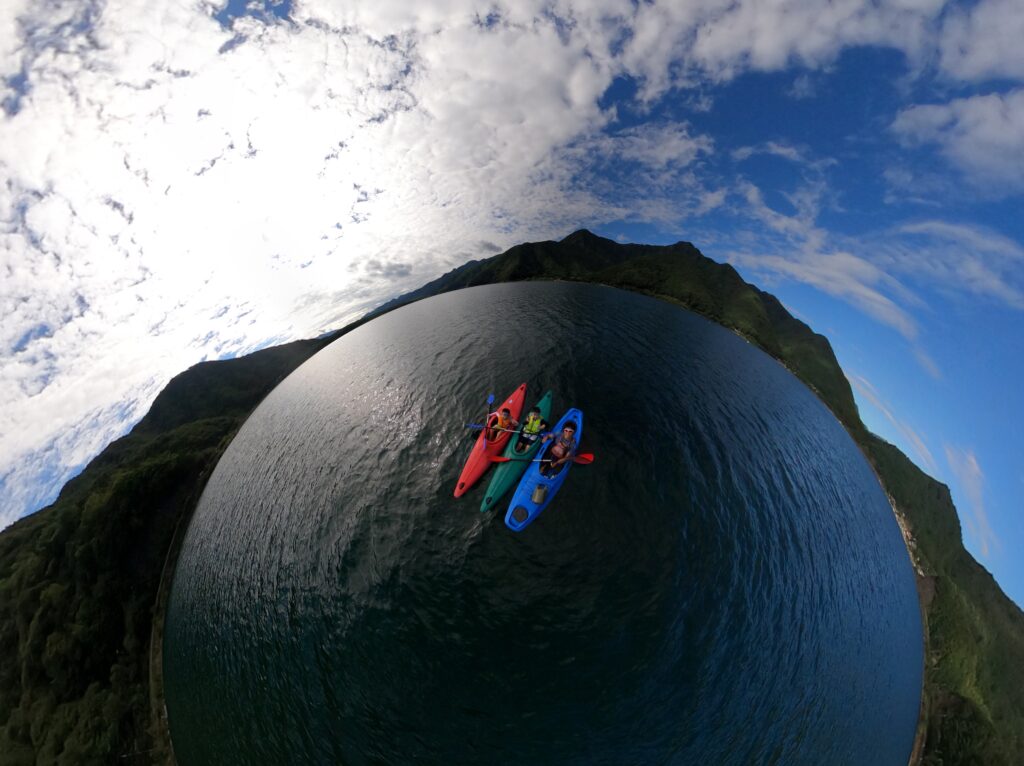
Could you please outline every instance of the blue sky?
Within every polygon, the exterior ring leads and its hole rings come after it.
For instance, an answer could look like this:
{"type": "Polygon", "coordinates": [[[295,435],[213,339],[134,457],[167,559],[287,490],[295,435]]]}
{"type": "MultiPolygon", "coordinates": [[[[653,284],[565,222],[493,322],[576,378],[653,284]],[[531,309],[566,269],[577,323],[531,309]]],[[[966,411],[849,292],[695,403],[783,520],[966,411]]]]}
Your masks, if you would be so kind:
{"type": "MultiPolygon", "coordinates": [[[[1018,244],[1024,240],[1024,219],[1020,191],[986,183],[981,177],[963,189],[964,177],[939,171],[932,189],[904,190],[885,175],[897,170],[912,178],[936,172],[937,157],[926,147],[906,147],[892,132],[893,119],[909,101],[930,103],[950,92],[950,85],[924,76],[908,81],[906,58],[890,49],[860,48],[844,51],[826,73],[793,67],[780,72],[748,74],[726,84],[705,86],[699,95],[714,104],[707,111],[695,110],[689,98],[665,99],[648,112],[623,114],[622,124],[642,124],[648,119],[686,120],[695,133],[715,136],[716,153],[705,160],[724,182],[742,176],[762,190],[765,203],[785,216],[798,215],[791,197],[820,182],[821,207],[814,221],[857,253],[867,255],[877,240],[907,227],[925,227],[907,243],[912,247],[940,222],[965,229],[940,238],[953,247],[971,247],[962,237],[968,232],[1017,248],[1014,269],[1024,268],[1018,244]],[[761,147],[744,159],[746,147],[761,147]]],[[[1024,441],[1016,434],[1024,400],[1020,383],[1024,368],[1024,328],[1019,301],[965,294],[951,284],[908,271],[897,278],[914,296],[909,312],[916,327],[913,341],[891,323],[865,320],[864,311],[770,267],[759,267],[756,256],[735,263],[745,278],[779,297],[793,313],[829,338],[843,368],[850,377],[864,421],[872,431],[901,447],[922,469],[950,485],[964,521],[965,542],[977,558],[995,573],[1018,602],[1024,592],[1024,567],[1013,551],[1024,538],[1020,497],[1024,489],[1024,441]]],[[[745,224],[721,208],[680,229],[618,220],[596,228],[599,233],[618,240],[669,243],[685,237],[721,261],[728,255],[709,242],[732,242],[731,231],[745,224]]],[[[630,82],[618,82],[609,92],[621,98],[634,90],[630,82]]],[[[986,93],[1001,93],[998,83],[982,89],[986,93]]],[[[1011,275],[1010,285],[1019,291],[1020,276],[1011,275]]],[[[955,89],[959,98],[971,90],[955,89]]]]}
{"type": "MultiPolygon", "coordinates": [[[[1018,602],[1024,592],[1024,568],[1013,551],[1024,538],[1020,497],[1024,489],[1024,443],[1017,434],[1024,399],[1019,382],[1024,371],[1024,327],[1020,306],[995,298],[961,294],[953,285],[922,278],[911,271],[898,277],[921,303],[911,311],[918,329],[913,344],[892,325],[866,320],[862,311],[798,280],[784,278],[772,268],[759,268],[755,258],[736,263],[743,277],[778,296],[794,314],[828,337],[844,370],[851,378],[862,417],[871,430],[901,447],[922,469],[950,485],[964,521],[965,542],[977,558],[997,575],[1018,602]],[[923,364],[915,354],[916,346],[934,364],[923,364]]],[[[820,178],[824,201],[815,221],[832,235],[844,238],[855,253],[868,251],[889,230],[943,222],[1017,245],[1024,240],[1020,195],[980,183],[967,189],[942,186],[921,194],[894,189],[885,174],[897,167],[912,175],[934,172],[936,157],[924,148],[903,146],[890,132],[892,120],[909,99],[936,99],[945,89],[927,80],[905,82],[907,67],[902,55],[875,48],[844,51],[827,74],[797,69],[767,74],[750,74],[724,85],[706,87],[701,94],[714,102],[707,112],[695,112],[685,99],[663,101],[654,110],[657,117],[688,120],[694,131],[715,136],[717,153],[729,167],[714,167],[724,177],[742,175],[762,190],[766,204],[789,217],[798,213],[789,197],[820,178]],[[763,146],[763,150],[737,162],[746,146],[763,146]],[[782,146],[800,153],[800,162],[782,155],[782,146]],[[803,83],[806,91],[796,95],[794,83],[803,83]]],[[[706,242],[730,239],[730,229],[743,224],[716,210],[691,228],[676,229],[622,221],[597,227],[598,233],[620,240],[669,243],[685,237],[721,261],[725,254],[706,242]]],[[[951,174],[941,179],[948,185],[964,182],[951,174]]],[[[627,116],[639,124],[650,115],[627,116]]],[[[616,86],[625,94],[629,83],[616,86]]]]}
{"type": "Polygon", "coordinates": [[[10,0],[0,12],[0,313],[0,526],[50,502],[66,479],[141,417],[170,377],[202,359],[223,358],[336,327],[464,262],[529,240],[556,239],[584,226],[618,241],[665,243],[685,239],[773,294],[833,344],[869,428],[899,446],[922,468],[950,486],[962,520],[966,545],[1018,603],[1024,603],[1024,565],[1013,553],[1023,542],[1024,441],[1019,435],[1024,321],[1024,6],[1016,0],[859,0],[543,1],[500,2],[196,3],[10,0]]]}

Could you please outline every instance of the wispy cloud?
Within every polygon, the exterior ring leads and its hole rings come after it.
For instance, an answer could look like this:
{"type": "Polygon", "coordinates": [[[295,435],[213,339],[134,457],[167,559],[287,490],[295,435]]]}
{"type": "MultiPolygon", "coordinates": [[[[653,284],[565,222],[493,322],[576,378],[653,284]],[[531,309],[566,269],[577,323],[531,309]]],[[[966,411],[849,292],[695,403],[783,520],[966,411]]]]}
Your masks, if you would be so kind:
{"type": "Polygon", "coordinates": [[[957,224],[946,221],[927,220],[899,226],[871,239],[869,244],[879,264],[888,271],[914,275],[918,280],[928,283],[949,295],[976,296],[1018,310],[1024,310],[1024,247],[1003,235],[976,225],[957,224]]]}
{"type": "Polygon", "coordinates": [[[935,380],[941,380],[943,376],[942,372],[938,365],[935,361],[924,349],[916,345],[913,349],[913,353],[920,366],[935,380]]]}
{"type": "Polygon", "coordinates": [[[1009,93],[993,93],[957,99],[945,104],[914,105],[900,112],[892,124],[892,129],[907,145],[936,144],[944,157],[979,188],[994,196],[1001,196],[1024,189],[1024,90],[1016,90],[1009,93]]]}
{"type": "Polygon", "coordinates": [[[787,93],[792,98],[798,100],[813,98],[817,93],[817,85],[807,72],[796,77],[787,93]]]}
{"type": "Polygon", "coordinates": [[[768,204],[758,185],[742,180],[735,188],[734,200],[742,200],[736,214],[761,222],[776,238],[756,237],[757,247],[728,247],[727,260],[766,280],[786,279],[808,285],[838,298],[900,333],[910,343],[912,355],[934,380],[943,377],[939,366],[923,348],[919,316],[932,310],[917,288],[931,288],[955,299],[985,299],[1016,310],[1024,310],[1024,245],[979,225],[923,219],[853,238],[834,234],[819,224],[819,216],[829,203],[828,162],[815,162],[796,151],[780,152],[767,147],[743,147],[731,155],[741,162],[760,150],[799,160],[808,174],[797,188],[785,195],[795,212],[781,212],[768,204]]]}
{"type": "Polygon", "coordinates": [[[934,477],[939,475],[938,466],[923,437],[912,427],[906,422],[896,417],[892,412],[890,407],[884,403],[876,388],[864,377],[853,374],[847,374],[848,379],[856,392],[882,414],[905,440],[919,460],[926,471],[934,477]]]}
{"type": "Polygon", "coordinates": [[[733,159],[740,162],[758,154],[776,156],[807,167],[819,171],[837,163],[833,158],[818,158],[812,159],[809,155],[808,150],[782,141],[766,141],[757,145],[740,147],[731,153],[733,159]]]}
{"type": "Polygon", "coordinates": [[[919,335],[918,323],[903,305],[919,304],[920,300],[902,283],[866,257],[857,255],[853,251],[837,247],[831,242],[829,233],[817,223],[823,199],[828,192],[822,179],[814,179],[790,194],[788,198],[797,210],[794,214],[781,213],[767,204],[760,189],[751,182],[741,182],[738,187],[739,194],[746,204],[742,212],[761,222],[779,235],[780,241],[770,249],[747,250],[733,249],[726,254],[729,261],[741,265],[753,273],[779,276],[809,285],[849,303],[876,320],[896,330],[909,341],[914,341],[919,335]]]}
{"type": "Polygon", "coordinates": [[[733,252],[729,254],[729,261],[743,265],[754,272],[770,272],[816,288],[825,293],[846,301],[874,319],[896,330],[906,339],[912,341],[918,337],[919,329],[917,321],[895,301],[878,288],[879,283],[888,282],[892,279],[869,261],[848,252],[805,251],[801,253],[784,256],[733,252]]]}
{"type": "Polygon", "coordinates": [[[946,444],[945,451],[947,461],[967,501],[968,514],[961,515],[971,535],[979,546],[982,556],[987,557],[992,550],[1000,550],[1002,546],[990,523],[985,508],[984,493],[985,477],[973,451],[968,449],[962,449],[946,444]]]}

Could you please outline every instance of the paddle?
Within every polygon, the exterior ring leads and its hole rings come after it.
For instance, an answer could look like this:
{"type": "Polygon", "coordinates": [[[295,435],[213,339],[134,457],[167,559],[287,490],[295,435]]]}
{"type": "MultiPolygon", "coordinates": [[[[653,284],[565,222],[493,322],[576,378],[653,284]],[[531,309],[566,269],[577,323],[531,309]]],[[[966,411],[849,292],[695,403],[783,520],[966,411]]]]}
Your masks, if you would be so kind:
{"type": "MultiPolygon", "coordinates": [[[[495,397],[494,393],[490,393],[487,398],[484,420],[486,422],[489,416],[490,412],[490,408],[494,401],[495,397]]],[[[485,432],[484,436],[484,442],[487,443],[487,436],[485,432]]]]}
{"type": "Polygon", "coordinates": [[[483,424],[477,424],[469,423],[464,425],[466,428],[480,430],[486,428],[489,430],[493,430],[513,432],[517,432],[519,429],[507,429],[495,427],[489,427],[483,424]]]}
{"type": "MultiPolygon", "coordinates": [[[[478,430],[488,428],[486,425],[479,424],[467,423],[464,427],[478,430]]],[[[488,430],[494,430],[503,431],[511,433],[519,433],[520,429],[509,429],[492,427],[488,430]]],[[[536,435],[540,437],[550,435],[554,432],[546,431],[548,432],[540,432],[536,435]]]]}
{"type": "MultiPolygon", "coordinates": [[[[532,459],[512,458],[495,456],[490,458],[492,462],[504,463],[505,462],[552,462],[552,460],[544,458],[532,459]]],[[[580,464],[591,464],[594,460],[594,455],[591,453],[584,453],[575,456],[572,462],[580,464]]]]}

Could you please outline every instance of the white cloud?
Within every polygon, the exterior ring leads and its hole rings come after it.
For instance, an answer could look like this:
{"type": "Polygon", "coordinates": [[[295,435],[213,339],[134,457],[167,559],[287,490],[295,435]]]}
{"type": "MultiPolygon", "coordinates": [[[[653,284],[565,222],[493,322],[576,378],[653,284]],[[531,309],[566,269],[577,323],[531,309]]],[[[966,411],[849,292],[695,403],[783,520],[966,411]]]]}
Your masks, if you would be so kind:
{"type": "Polygon", "coordinates": [[[919,327],[910,314],[900,303],[921,303],[916,297],[896,279],[868,258],[854,253],[854,248],[843,249],[830,242],[828,232],[817,224],[822,201],[827,196],[827,186],[820,177],[804,183],[785,197],[797,211],[792,215],[779,212],[766,203],[759,187],[749,181],[740,181],[736,190],[746,205],[739,212],[760,221],[779,237],[775,242],[763,238],[762,247],[756,250],[733,250],[727,258],[757,273],[778,276],[805,284],[850,303],[880,322],[894,329],[909,341],[919,336],[919,327]]]}
{"type": "Polygon", "coordinates": [[[936,144],[944,157],[986,193],[1000,195],[1024,190],[1024,90],[1016,90],[1005,94],[996,93],[957,99],[945,104],[916,105],[901,111],[892,125],[892,131],[909,145],[936,144]]]}
{"type": "Polygon", "coordinates": [[[827,189],[820,178],[805,182],[785,196],[795,209],[794,214],[781,213],[766,202],[759,187],[747,181],[737,184],[735,197],[746,203],[735,210],[736,214],[762,222],[774,239],[765,232],[751,238],[757,245],[737,246],[738,238],[724,248],[728,260],[767,281],[780,278],[806,284],[842,300],[898,332],[910,343],[910,350],[922,369],[935,379],[942,378],[942,371],[921,345],[921,323],[915,315],[932,310],[916,288],[930,287],[957,301],[981,298],[1015,310],[1024,310],[1024,246],[1003,235],[975,225],[924,220],[854,238],[834,234],[817,224],[827,189]]]}
{"type": "Polygon", "coordinates": [[[644,182],[653,178],[689,191],[694,211],[716,204],[684,169],[712,147],[681,124],[627,129],[599,138],[612,116],[597,103],[621,67],[612,55],[631,7],[542,3],[504,7],[460,2],[412,6],[402,3],[333,5],[297,3],[289,23],[240,17],[225,29],[210,15],[212,7],[116,0],[100,5],[29,3],[0,26],[5,71],[28,73],[0,125],[0,218],[3,326],[0,330],[0,465],[18,467],[5,475],[3,492],[21,511],[47,495],[109,436],[138,417],[167,378],[200,359],[247,352],[268,340],[314,335],[479,253],[466,246],[483,238],[503,248],[523,239],[553,237],[589,221],[616,218],[631,204],[638,219],[676,221],[686,212],[644,182]],[[636,165],[630,198],[596,195],[592,172],[576,163],[588,146],[598,164],[611,152],[636,165]],[[133,402],[123,413],[112,404],[133,402]]]}
{"type": "Polygon", "coordinates": [[[951,76],[967,81],[1002,77],[1024,79],[1024,46],[1020,45],[1024,37],[1024,5],[1018,0],[982,0],[976,4],[951,6],[943,24],[940,46],[941,66],[951,76]]]}
{"type": "Polygon", "coordinates": [[[894,329],[909,341],[915,341],[919,334],[919,323],[898,299],[917,300],[904,285],[866,258],[845,250],[835,249],[824,241],[825,233],[821,230],[807,226],[798,218],[780,214],[761,204],[761,208],[754,211],[767,225],[781,234],[784,238],[773,246],[762,240],[759,249],[731,249],[726,255],[728,261],[766,279],[782,278],[808,285],[850,304],[873,319],[894,329]]]}
{"type": "Polygon", "coordinates": [[[694,211],[694,216],[700,216],[717,209],[724,205],[727,197],[728,191],[724,188],[720,188],[704,192],[700,195],[696,209],[694,211]]]}
{"type": "Polygon", "coordinates": [[[897,205],[907,203],[934,209],[943,208],[950,200],[954,200],[967,194],[974,195],[974,190],[966,187],[957,179],[952,178],[944,167],[940,173],[933,164],[912,166],[905,161],[895,160],[893,164],[883,170],[882,177],[887,187],[883,200],[886,205],[897,205]]]}
{"type": "Polygon", "coordinates": [[[800,100],[812,98],[817,95],[818,87],[814,80],[807,73],[803,73],[795,78],[790,89],[787,91],[787,95],[796,100],[800,100]]]}
{"type": "Polygon", "coordinates": [[[913,349],[914,355],[920,366],[935,380],[941,380],[943,376],[942,372],[938,365],[930,355],[922,348],[918,346],[913,349]]]}
{"type": "Polygon", "coordinates": [[[19,512],[36,504],[120,429],[138,417],[167,378],[202,358],[242,353],[267,341],[317,334],[402,289],[420,284],[452,265],[446,258],[482,237],[507,246],[529,234],[556,235],[597,208],[586,192],[572,193],[571,176],[552,150],[604,122],[596,101],[610,77],[576,40],[563,43],[553,23],[515,32],[474,28],[471,18],[433,37],[395,42],[321,24],[265,24],[245,17],[226,30],[195,6],[107,3],[93,27],[60,25],[67,19],[33,6],[21,27],[35,30],[11,68],[27,67],[29,82],[18,109],[0,122],[0,169],[7,183],[0,191],[1,283],[0,465],[18,468],[4,474],[4,503],[19,512]]]}
{"type": "Polygon", "coordinates": [[[646,125],[621,131],[609,136],[603,136],[597,140],[607,156],[620,160],[632,161],[652,170],[678,169],[688,166],[700,155],[710,153],[713,149],[713,141],[707,136],[691,136],[688,127],[682,124],[646,125]]]}
{"type": "Polygon", "coordinates": [[[846,375],[853,388],[860,396],[877,409],[906,441],[912,451],[920,461],[925,471],[934,477],[939,475],[938,465],[926,443],[925,439],[911,426],[906,422],[896,417],[889,406],[885,403],[876,388],[865,378],[856,374],[846,375]]]}
{"type": "Polygon", "coordinates": [[[945,221],[923,221],[918,223],[901,225],[900,231],[904,233],[929,235],[968,246],[974,249],[991,253],[1015,262],[1024,261],[1024,247],[1015,241],[998,233],[984,230],[973,225],[956,224],[945,221]]]}
{"type": "Polygon", "coordinates": [[[731,152],[731,157],[738,162],[744,161],[757,154],[775,156],[819,171],[835,164],[835,160],[828,158],[812,160],[808,157],[806,150],[782,141],[773,141],[769,140],[755,146],[743,146],[731,152]]]}
{"type": "Polygon", "coordinates": [[[951,295],[977,296],[1014,309],[1024,310],[1024,247],[1003,235],[977,226],[930,220],[903,225],[885,233],[869,245],[880,265],[888,271],[914,274],[918,280],[928,282],[951,295]]]}
{"type": "Polygon", "coordinates": [[[776,71],[794,63],[815,68],[832,63],[844,48],[859,45],[873,45],[897,48],[916,61],[930,50],[934,24],[944,4],[944,0],[847,0],[827,3],[816,0],[780,0],[770,3],[753,0],[705,0],[697,2],[656,2],[639,4],[624,60],[628,69],[644,79],[644,98],[654,99],[670,88],[687,84],[700,72],[716,79],[729,79],[746,70],[776,71]]]}
{"type": "Polygon", "coordinates": [[[694,135],[687,122],[665,123],[653,122],[623,129],[609,128],[601,134],[587,135],[554,152],[549,160],[553,173],[572,179],[571,187],[591,194],[591,213],[600,212],[604,220],[628,219],[632,221],[677,226],[681,220],[702,215],[720,204],[725,193],[711,190],[695,171],[714,153],[714,141],[706,135],[694,135]]]}
{"type": "MultiPolygon", "coordinates": [[[[6,0],[5,4],[4,13],[0,14],[0,81],[18,72],[20,67],[20,57],[19,50],[23,44],[21,19],[30,5],[31,0],[6,0]]],[[[0,90],[0,100],[8,94],[0,90]]]]}
{"type": "Polygon", "coordinates": [[[896,286],[895,281],[867,260],[844,251],[823,252],[812,250],[783,255],[778,255],[737,251],[729,252],[728,259],[731,263],[738,264],[755,273],[779,276],[814,287],[819,290],[849,303],[872,318],[896,330],[907,340],[916,340],[920,328],[914,317],[881,289],[883,285],[896,286]]]}
{"type": "Polygon", "coordinates": [[[933,287],[950,296],[987,299],[1014,309],[1024,309],[1024,246],[1003,235],[977,226],[925,220],[855,237],[837,235],[818,224],[822,210],[836,209],[828,177],[837,163],[830,158],[815,158],[808,150],[780,142],[741,147],[730,153],[733,160],[740,163],[757,154],[769,154],[800,164],[804,179],[789,191],[776,190],[792,207],[794,212],[781,212],[766,201],[760,187],[748,181],[740,181],[734,188],[733,200],[743,200],[733,211],[741,219],[760,221],[774,237],[750,234],[747,239],[757,244],[740,246],[741,234],[725,247],[726,258],[766,282],[782,279],[803,283],[842,300],[898,332],[909,342],[912,355],[932,379],[941,379],[942,371],[920,344],[921,323],[914,314],[931,310],[912,285],[933,287]]]}

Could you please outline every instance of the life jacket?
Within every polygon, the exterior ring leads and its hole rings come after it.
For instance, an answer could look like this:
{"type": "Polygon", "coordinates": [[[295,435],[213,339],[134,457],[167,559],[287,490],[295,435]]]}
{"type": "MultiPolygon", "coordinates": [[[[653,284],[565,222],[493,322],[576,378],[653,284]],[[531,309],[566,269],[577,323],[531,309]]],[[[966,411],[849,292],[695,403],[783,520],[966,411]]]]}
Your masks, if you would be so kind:
{"type": "Polygon", "coordinates": [[[523,427],[523,434],[532,435],[539,433],[541,429],[542,419],[539,415],[536,416],[530,415],[523,427]]]}
{"type": "Polygon", "coordinates": [[[511,415],[507,419],[500,413],[497,414],[497,419],[493,427],[507,429],[511,425],[512,421],[511,415]]]}
{"type": "Polygon", "coordinates": [[[563,436],[559,435],[552,446],[551,451],[552,455],[557,458],[562,458],[574,451],[576,447],[576,441],[574,437],[569,437],[567,441],[563,436]]]}

